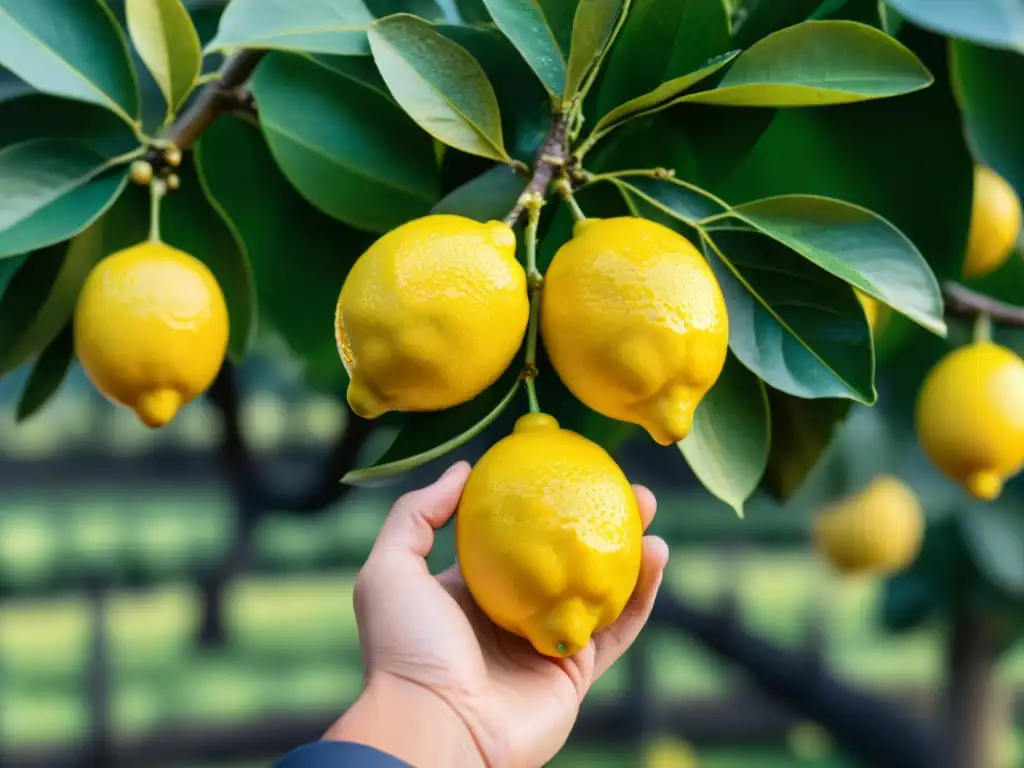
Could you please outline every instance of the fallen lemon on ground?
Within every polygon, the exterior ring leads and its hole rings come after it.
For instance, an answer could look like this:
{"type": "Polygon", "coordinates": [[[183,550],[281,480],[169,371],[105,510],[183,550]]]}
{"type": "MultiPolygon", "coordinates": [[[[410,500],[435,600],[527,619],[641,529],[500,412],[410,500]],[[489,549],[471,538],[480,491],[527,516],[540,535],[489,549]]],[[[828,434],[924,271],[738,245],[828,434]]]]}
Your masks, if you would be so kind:
{"type": "Polygon", "coordinates": [[[978,341],[957,349],[942,359],[926,376],[918,397],[916,419],[918,440],[923,450],[941,471],[964,486],[975,498],[991,501],[998,497],[1006,480],[1019,472],[1024,463],[1024,361],[1013,351],[989,341],[978,341]]]}
{"type": "Polygon", "coordinates": [[[1016,246],[1022,226],[1021,202],[1013,187],[988,167],[979,165],[975,167],[974,188],[969,239],[963,273],[964,278],[982,277],[993,272],[1004,264],[1016,246]]]}
{"type": "Polygon", "coordinates": [[[814,545],[836,569],[843,573],[868,572],[888,575],[902,570],[916,558],[921,545],[925,524],[922,508],[915,492],[898,478],[891,475],[881,475],[873,480],[861,491],[821,510],[814,522],[814,545]]]}
{"type": "Polygon", "coordinates": [[[554,369],[571,392],[586,405],[610,418],[642,425],[659,444],[668,445],[683,439],[690,432],[695,408],[720,375],[725,362],[728,343],[728,319],[723,294],[706,260],[688,240],[665,226],[641,218],[623,217],[607,219],[586,219],[576,224],[573,238],[558,250],[545,276],[541,309],[541,335],[554,369]]]}
{"type": "Polygon", "coordinates": [[[618,465],[600,446],[571,431],[561,429],[555,419],[545,414],[527,414],[517,420],[513,433],[493,445],[474,467],[461,497],[456,518],[456,541],[459,564],[474,600],[495,624],[530,641],[537,651],[550,657],[566,657],[586,646],[592,635],[618,619],[637,582],[641,562],[642,524],[633,490],[618,465]]]}
{"type": "Polygon", "coordinates": [[[195,257],[160,242],[145,242],[118,252],[100,261],[88,275],[76,304],[74,323],[75,351],[83,369],[96,388],[109,399],[133,410],[147,427],[158,428],[170,422],[181,407],[195,399],[211,385],[225,357],[229,333],[227,309],[223,294],[211,271],[195,257]]]}
{"type": "Polygon", "coordinates": [[[432,215],[406,223],[378,239],[355,263],[340,292],[335,321],[337,347],[351,380],[347,399],[356,415],[373,419],[388,411],[428,411],[445,409],[472,399],[490,385],[508,368],[525,335],[529,313],[525,271],[515,258],[515,232],[500,222],[482,223],[455,215],[432,215]]]}

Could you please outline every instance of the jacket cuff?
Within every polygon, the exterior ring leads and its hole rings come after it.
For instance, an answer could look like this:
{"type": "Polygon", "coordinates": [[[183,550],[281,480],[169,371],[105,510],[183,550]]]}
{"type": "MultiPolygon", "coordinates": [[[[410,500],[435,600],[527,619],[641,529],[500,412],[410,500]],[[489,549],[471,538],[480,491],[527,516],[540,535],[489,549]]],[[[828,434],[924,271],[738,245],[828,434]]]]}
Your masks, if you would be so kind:
{"type": "Polygon", "coordinates": [[[408,763],[371,747],[351,742],[345,742],[324,740],[304,745],[287,754],[278,762],[274,764],[274,768],[413,768],[408,763]]]}

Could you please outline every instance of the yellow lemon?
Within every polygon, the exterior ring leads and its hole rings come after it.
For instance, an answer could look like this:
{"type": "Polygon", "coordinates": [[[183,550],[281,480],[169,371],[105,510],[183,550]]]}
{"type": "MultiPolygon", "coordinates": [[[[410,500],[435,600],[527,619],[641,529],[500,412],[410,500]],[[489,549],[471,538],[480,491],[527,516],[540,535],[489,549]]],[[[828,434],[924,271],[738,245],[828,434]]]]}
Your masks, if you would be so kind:
{"type": "Polygon", "coordinates": [[[664,736],[653,740],[645,748],[644,768],[697,768],[698,762],[696,752],[690,744],[678,738],[664,736]]]}
{"type": "Polygon", "coordinates": [[[726,358],[728,339],[728,318],[721,288],[704,258],[688,240],[665,226],[639,218],[585,219],[576,225],[573,238],[558,250],[545,276],[541,308],[541,332],[545,348],[559,377],[581,402],[610,418],[642,425],[659,444],[668,445],[683,439],[690,432],[696,406],[720,375],[726,358]]]}
{"type": "Polygon", "coordinates": [[[335,321],[338,350],[351,379],[347,399],[354,412],[365,418],[376,418],[388,411],[428,411],[445,409],[470,400],[493,383],[508,367],[523,341],[529,310],[525,271],[515,258],[515,233],[501,222],[482,223],[455,215],[432,215],[406,223],[378,239],[354,264],[340,292],[335,321]]]}
{"type": "Polygon", "coordinates": [[[1012,351],[989,341],[980,341],[958,348],[942,359],[926,376],[918,397],[916,419],[918,440],[923,450],[937,467],[949,477],[961,483],[976,498],[990,501],[1000,495],[1004,481],[1018,473],[1024,463],[1024,361],[1012,351]]]}
{"type": "Polygon", "coordinates": [[[181,407],[195,399],[210,386],[224,359],[229,335],[228,316],[224,295],[210,270],[196,258],[160,242],[145,242],[117,252],[99,262],[88,275],[76,304],[74,323],[75,350],[83,369],[96,388],[109,399],[133,410],[147,427],[158,428],[170,422],[181,407]]]}
{"type": "Polygon", "coordinates": [[[980,165],[975,168],[974,189],[969,238],[963,273],[964,278],[982,277],[993,272],[1004,264],[1017,243],[1022,224],[1022,211],[1020,201],[1014,189],[1001,177],[989,168],[980,165]]]}
{"type": "Polygon", "coordinates": [[[861,293],[855,289],[855,293],[862,307],[869,326],[873,331],[877,331],[879,328],[880,308],[878,303],[874,298],[861,293]]]}
{"type": "Polygon", "coordinates": [[[458,560],[468,587],[478,605],[496,625],[529,640],[538,652],[555,658],[571,655],[587,645],[593,633],[607,627],[620,615],[637,582],[641,562],[642,524],[633,490],[620,468],[602,447],[569,430],[561,429],[555,419],[545,414],[527,414],[518,420],[512,433],[492,446],[473,468],[460,500],[455,529],[458,560]]]}
{"type": "Polygon", "coordinates": [[[814,520],[814,538],[816,547],[835,568],[843,573],[866,572],[889,574],[901,570],[911,563],[919,551],[925,526],[923,511],[915,492],[895,476],[883,475],[876,478],[860,492],[824,508],[814,520]]]}

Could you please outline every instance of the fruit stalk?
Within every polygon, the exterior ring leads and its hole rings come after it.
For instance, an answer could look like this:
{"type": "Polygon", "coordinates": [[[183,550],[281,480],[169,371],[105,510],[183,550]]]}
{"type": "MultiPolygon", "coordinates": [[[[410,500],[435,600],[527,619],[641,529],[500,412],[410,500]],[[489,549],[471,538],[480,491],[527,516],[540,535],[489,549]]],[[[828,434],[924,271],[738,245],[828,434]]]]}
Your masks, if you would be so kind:
{"type": "Polygon", "coordinates": [[[543,278],[537,269],[536,258],[537,236],[541,209],[545,200],[538,194],[526,201],[527,219],[525,238],[527,277],[530,295],[530,311],[527,334],[524,371],[524,376],[530,412],[539,414],[540,408],[536,393],[535,381],[537,374],[536,360],[539,324],[539,312],[543,278]]]}
{"type": "Polygon", "coordinates": [[[991,321],[1001,325],[1013,327],[1024,327],[1024,307],[1007,304],[967,288],[955,282],[946,282],[943,287],[947,314],[965,317],[974,317],[982,313],[987,314],[991,321]]]}
{"type": "Polygon", "coordinates": [[[166,186],[164,180],[160,179],[153,179],[149,185],[150,193],[150,221],[149,234],[148,238],[150,242],[161,243],[160,226],[160,207],[162,199],[166,191],[166,186]]]}

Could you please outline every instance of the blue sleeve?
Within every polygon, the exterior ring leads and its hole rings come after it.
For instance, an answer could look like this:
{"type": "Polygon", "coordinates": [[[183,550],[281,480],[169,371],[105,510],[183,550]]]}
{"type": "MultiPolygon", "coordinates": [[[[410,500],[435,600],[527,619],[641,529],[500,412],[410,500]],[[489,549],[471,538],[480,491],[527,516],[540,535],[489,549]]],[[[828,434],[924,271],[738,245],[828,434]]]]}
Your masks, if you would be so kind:
{"type": "Polygon", "coordinates": [[[356,743],[324,740],[307,744],[292,751],[275,764],[273,768],[412,768],[408,763],[373,748],[356,743]]]}

